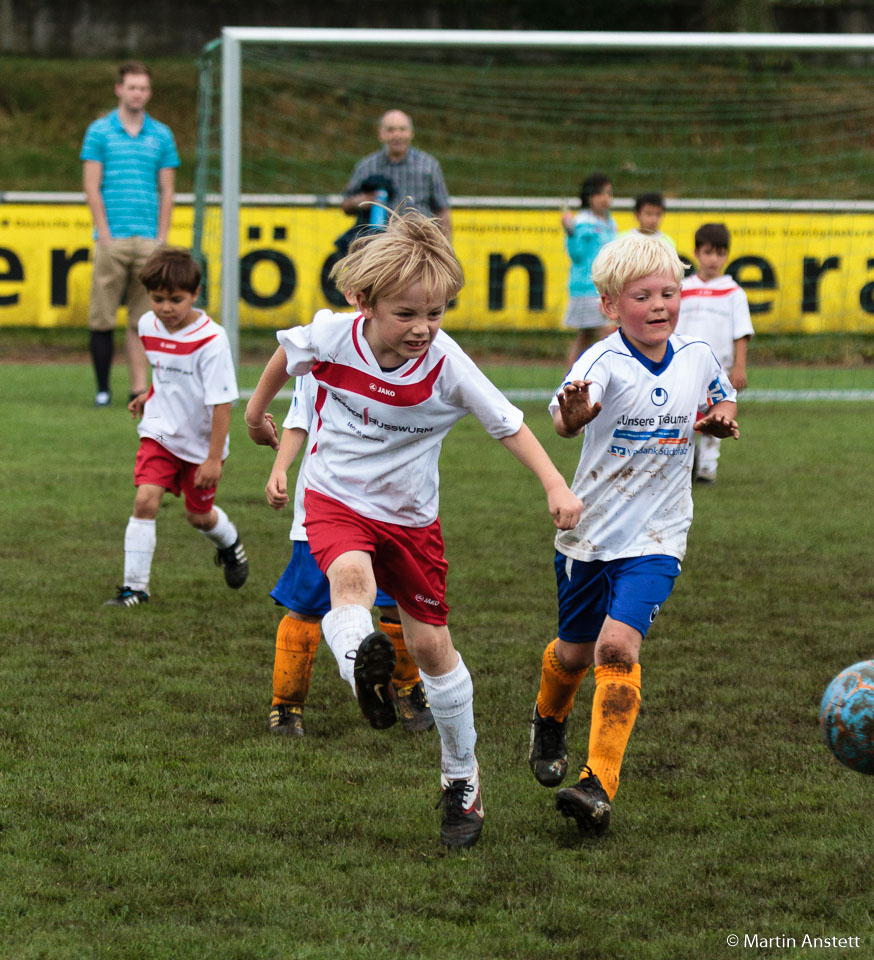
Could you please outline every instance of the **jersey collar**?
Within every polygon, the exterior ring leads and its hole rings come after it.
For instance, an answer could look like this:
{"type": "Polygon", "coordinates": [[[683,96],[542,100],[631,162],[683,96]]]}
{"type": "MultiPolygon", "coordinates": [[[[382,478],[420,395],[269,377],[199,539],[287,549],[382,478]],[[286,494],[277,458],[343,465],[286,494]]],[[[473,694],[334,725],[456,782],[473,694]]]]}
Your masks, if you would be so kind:
{"type": "Polygon", "coordinates": [[[629,342],[620,328],[619,332],[623,342],[633,357],[637,359],[645,368],[655,375],[659,375],[666,370],[670,363],[674,354],[674,349],[669,339],[666,345],[666,349],[664,357],[659,361],[654,361],[643,354],[629,342]]]}

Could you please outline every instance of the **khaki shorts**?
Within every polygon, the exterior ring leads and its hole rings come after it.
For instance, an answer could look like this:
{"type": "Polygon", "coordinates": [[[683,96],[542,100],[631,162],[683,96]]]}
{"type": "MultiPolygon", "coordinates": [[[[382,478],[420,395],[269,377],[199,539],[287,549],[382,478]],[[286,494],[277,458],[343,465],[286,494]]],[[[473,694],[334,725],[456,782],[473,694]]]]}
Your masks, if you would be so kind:
{"type": "Polygon", "coordinates": [[[88,321],[89,330],[106,331],[115,328],[117,312],[122,302],[122,298],[126,296],[129,327],[136,330],[139,318],[152,307],[148,293],[139,280],[139,275],[148,258],[159,244],[155,239],[139,237],[113,239],[107,244],[95,244],[94,259],[88,321]]]}

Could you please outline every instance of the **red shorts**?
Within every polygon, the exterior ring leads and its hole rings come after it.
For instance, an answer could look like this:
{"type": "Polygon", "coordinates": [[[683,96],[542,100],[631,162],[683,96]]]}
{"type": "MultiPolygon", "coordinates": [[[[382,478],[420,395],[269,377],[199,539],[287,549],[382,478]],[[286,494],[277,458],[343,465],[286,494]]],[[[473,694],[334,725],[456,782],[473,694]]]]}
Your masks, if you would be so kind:
{"type": "Polygon", "coordinates": [[[152,438],[145,437],[141,439],[135,463],[134,476],[135,486],[150,484],[162,487],[178,497],[183,492],[186,510],[195,514],[207,514],[212,510],[216,494],[216,487],[206,488],[198,488],[194,486],[194,478],[199,465],[181,459],[173,454],[152,438]]]}
{"type": "Polygon", "coordinates": [[[375,578],[380,589],[391,595],[405,612],[420,622],[441,626],[447,623],[448,607],[445,601],[446,577],[448,566],[444,556],[444,545],[438,519],[426,527],[411,527],[386,523],[361,516],[339,502],[307,488],[305,494],[306,530],[311,552],[323,574],[340,555],[350,551],[362,551],[371,554],[375,578]]]}

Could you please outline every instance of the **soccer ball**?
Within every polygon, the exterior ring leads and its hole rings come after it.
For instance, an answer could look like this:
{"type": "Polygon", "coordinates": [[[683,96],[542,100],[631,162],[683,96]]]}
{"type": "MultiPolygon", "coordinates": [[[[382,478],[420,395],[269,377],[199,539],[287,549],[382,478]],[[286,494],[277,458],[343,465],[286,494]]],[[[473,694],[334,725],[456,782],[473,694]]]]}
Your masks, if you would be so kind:
{"type": "Polygon", "coordinates": [[[820,707],[820,726],[825,743],[838,760],[851,769],[864,774],[874,774],[874,659],[857,663],[843,670],[830,682],[823,695],[820,707]]]}

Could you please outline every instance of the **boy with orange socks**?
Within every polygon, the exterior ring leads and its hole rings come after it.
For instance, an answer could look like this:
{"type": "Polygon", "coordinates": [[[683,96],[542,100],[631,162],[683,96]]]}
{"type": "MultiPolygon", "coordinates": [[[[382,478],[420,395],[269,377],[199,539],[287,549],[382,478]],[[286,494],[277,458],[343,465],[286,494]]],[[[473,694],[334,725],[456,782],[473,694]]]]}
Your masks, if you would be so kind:
{"type": "Polygon", "coordinates": [[[578,782],[556,792],[556,807],[563,815],[574,818],[582,832],[603,833],[609,822],[623,758],[639,709],[641,694],[640,646],[680,571],[692,516],[691,479],[695,434],[737,438],[735,391],[706,342],[675,336],[684,268],[674,249],[662,238],[632,232],[602,247],[591,269],[605,314],[619,329],[581,354],[550,403],[556,432],[565,439],[584,435],[581,457],[572,488],[585,505],[577,527],[557,533],[555,562],[559,615],[558,637],[548,645],[542,659],[541,681],[531,725],[529,764],[536,779],[546,787],[559,786],[568,772],[567,726],[576,691],[592,664],[595,684],[587,759],[578,782]]]}

